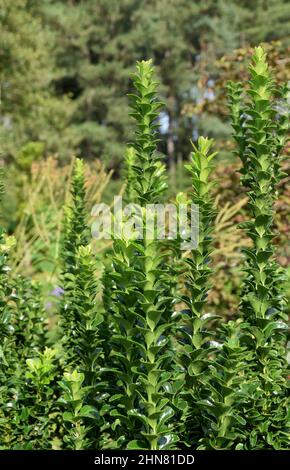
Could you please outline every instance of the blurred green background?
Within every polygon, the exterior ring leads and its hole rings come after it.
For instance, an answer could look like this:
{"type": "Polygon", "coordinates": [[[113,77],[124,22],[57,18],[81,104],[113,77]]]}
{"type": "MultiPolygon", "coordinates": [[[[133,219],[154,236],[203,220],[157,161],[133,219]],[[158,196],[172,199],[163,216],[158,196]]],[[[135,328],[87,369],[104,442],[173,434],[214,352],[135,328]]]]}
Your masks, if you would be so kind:
{"type": "MultiPolygon", "coordinates": [[[[285,57],[290,38],[290,2],[286,0],[109,0],[0,0],[0,44],[1,117],[0,121],[1,153],[6,163],[13,163],[23,170],[27,169],[33,161],[43,156],[57,153],[60,161],[64,163],[74,152],[88,159],[99,158],[118,175],[124,152],[124,147],[132,135],[132,122],[128,115],[128,100],[126,94],[133,90],[130,78],[137,60],[152,58],[156,67],[157,77],[160,82],[160,93],[166,105],[160,119],[160,131],[163,138],[159,149],[167,154],[167,165],[171,168],[179,161],[187,158],[190,137],[195,140],[200,132],[214,137],[219,141],[228,138],[230,131],[223,107],[214,104],[220,93],[219,84],[223,75],[229,74],[228,66],[234,69],[235,64],[220,63],[221,57],[230,56],[236,49],[246,49],[261,42],[276,42],[276,50],[282,54],[278,68],[290,67],[285,57]],[[213,104],[208,110],[204,103],[213,104]]],[[[238,63],[242,58],[238,56],[231,60],[238,63]]]]}

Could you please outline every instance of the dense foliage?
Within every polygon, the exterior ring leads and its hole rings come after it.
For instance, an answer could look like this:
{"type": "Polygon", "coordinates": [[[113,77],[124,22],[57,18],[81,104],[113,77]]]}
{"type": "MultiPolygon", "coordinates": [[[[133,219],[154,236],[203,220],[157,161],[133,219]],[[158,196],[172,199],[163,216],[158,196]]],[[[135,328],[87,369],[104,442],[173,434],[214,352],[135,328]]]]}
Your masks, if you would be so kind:
{"type": "MultiPolygon", "coordinates": [[[[170,166],[180,158],[185,159],[190,149],[189,138],[196,129],[204,131],[217,139],[229,134],[229,128],[216,112],[199,116],[194,112],[187,113],[183,110],[188,104],[198,106],[205,97],[215,102],[216,60],[233,49],[266,41],[280,40],[289,45],[289,0],[232,0],[228,3],[224,0],[46,0],[0,0],[0,60],[1,106],[0,132],[3,155],[7,160],[22,165],[44,153],[58,152],[62,161],[75,151],[88,158],[95,157],[106,159],[115,168],[122,160],[125,145],[131,135],[132,123],[126,111],[129,103],[123,92],[130,86],[130,76],[136,60],[152,56],[161,85],[161,93],[166,104],[161,117],[161,129],[164,136],[161,148],[166,150],[170,166]]],[[[280,68],[287,68],[287,64],[280,63],[280,68]]]]}
{"type": "Polygon", "coordinates": [[[192,182],[188,195],[180,194],[176,200],[190,207],[194,203],[199,209],[199,227],[196,245],[182,251],[179,239],[169,241],[163,238],[146,231],[150,205],[164,202],[167,185],[165,167],[157,150],[157,119],[163,105],[157,100],[157,86],[151,61],[139,61],[133,80],[135,93],[130,95],[133,118],[136,126],[135,136],[126,153],[127,187],[124,195],[127,201],[139,205],[138,224],[144,236],[130,235],[123,229],[129,219],[122,221],[120,234],[113,236],[112,246],[108,249],[102,281],[98,275],[89,219],[85,167],[83,160],[75,159],[71,182],[71,193],[66,203],[64,224],[61,237],[59,286],[53,291],[58,310],[57,325],[52,335],[39,284],[11,272],[9,262],[15,241],[1,229],[0,240],[0,328],[1,338],[0,361],[0,407],[1,449],[88,449],[92,448],[169,449],[188,447],[203,449],[288,449],[290,444],[289,398],[287,384],[288,367],[286,362],[287,318],[283,288],[285,276],[275,257],[274,230],[274,205],[282,172],[283,149],[287,142],[289,119],[284,110],[286,86],[277,87],[269,71],[264,50],[260,47],[255,49],[249,71],[249,84],[230,83],[228,87],[231,117],[238,155],[241,160],[241,183],[247,190],[246,219],[241,226],[249,241],[240,259],[243,276],[239,308],[229,322],[208,311],[208,300],[215,267],[211,264],[214,248],[213,232],[218,210],[215,206],[213,173],[216,159],[212,140],[200,137],[192,149],[190,161],[186,167],[192,182]]]}

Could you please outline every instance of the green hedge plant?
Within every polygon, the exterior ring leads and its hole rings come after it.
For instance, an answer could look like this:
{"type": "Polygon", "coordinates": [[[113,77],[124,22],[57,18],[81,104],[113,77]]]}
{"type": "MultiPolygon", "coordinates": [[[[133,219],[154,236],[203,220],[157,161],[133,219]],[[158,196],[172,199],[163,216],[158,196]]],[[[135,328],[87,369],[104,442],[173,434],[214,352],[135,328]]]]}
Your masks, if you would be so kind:
{"type": "Polygon", "coordinates": [[[158,118],[162,106],[157,97],[157,85],[151,60],[138,62],[133,79],[135,93],[131,95],[132,114],[136,127],[134,138],[127,148],[125,201],[135,213],[135,232],[128,233],[129,214],[112,215],[112,223],[118,222],[119,233],[113,232],[112,247],[107,251],[102,286],[97,281],[97,267],[88,220],[86,186],[83,161],[76,158],[63,233],[62,272],[57,292],[60,297],[58,335],[48,335],[42,286],[20,276],[13,276],[9,268],[9,253],[15,242],[0,228],[0,449],[139,449],[156,450],[189,447],[196,449],[289,449],[289,399],[287,391],[288,366],[286,360],[287,320],[283,290],[284,272],[275,260],[274,205],[282,175],[281,164],[289,130],[289,113],[285,112],[287,86],[277,87],[269,71],[264,50],[260,47],[255,49],[249,70],[250,78],[248,84],[230,83],[228,88],[232,123],[238,156],[242,162],[241,181],[248,194],[247,221],[241,225],[253,244],[244,250],[244,276],[239,310],[229,322],[208,311],[207,298],[215,272],[211,262],[211,254],[214,247],[214,220],[216,212],[212,196],[214,159],[213,141],[200,137],[193,149],[187,169],[191,173],[192,187],[187,196],[179,195],[176,203],[196,204],[199,209],[199,228],[196,245],[184,252],[178,245],[182,237],[168,241],[163,240],[158,225],[151,234],[146,226],[152,205],[166,201],[166,168],[157,151],[158,118]],[[101,290],[104,296],[102,306],[98,298],[101,290]]]}
{"type": "Polygon", "coordinates": [[[157,449],[171,447],[176,439],[172,430],[170,419],[174,413],[164,389],[163,384],[168,381],[170,374],[168,367],[171,352],[166,348],[168,341],[166,334],[170,326],[170,302],[165,254],[162,248],[162,241],[147,236],[145,230],[147,204],[158,203],[166,187],[164,175],[164,167],[159,160],[156,150],[156,120],[161,104],[156,98],[156,83],[153,78],[153,69],[151,61],[143,61],[137,64],[137,72],[134,77],[135,94],[131,96],[133,110],[131,114],[136,122],[137,129],[132,147],[128,150],[127,159],[129,174],[127,190],[127,197],[140,205],[141,211],[138,216],[142,230],[143,238],[134,237],[123,237],[114,240],[113,267],[112,278],[114,282],[112,297],[112,309],[115,326],[112,338],[112,356],[114,360],[114,373],[118,378],[116,393],[112,396],[111,401],[114,407],[111,413],[116,419],[115,424],[117,440],[117,445],[129,448],[157,449]]]}
{"type": "Polygon", "coordinates": [[[253,385],[249,391],[250,400],[245,409],[245,417],[248,430],[244,448],[256,449],[273,448],[289,448],[289,400],[287,392],[286,336],[288,315],[284,312],[285,303],[283,288],[285,280],[284,272],[275,260],[275,249],[273,228],[274,222],[274,213],[273,204],[278,192],[278,184],[283,176],[281,169],[282,151],[287,139],[289,128],[289,116],[277,108],[279,101],[285,94],[286,87],[277,88],[267,65],[265,51],[260,47],[256,47],[249,69],[250,77],[249,86],[245,89],[239,84],[229,83],[229,91],[234,137],[238,145],[238,153],[242,162],[242,184],[246,188],[249,199],[248,206],[249,220],[242,225],[252,242],[252,247],[244,249],[246,263],[242,297],[240,306],[242,317],[246,323],[244,329],[246,346],[252,353],[252,358],[247,365],[247,373],[253,385]]]}

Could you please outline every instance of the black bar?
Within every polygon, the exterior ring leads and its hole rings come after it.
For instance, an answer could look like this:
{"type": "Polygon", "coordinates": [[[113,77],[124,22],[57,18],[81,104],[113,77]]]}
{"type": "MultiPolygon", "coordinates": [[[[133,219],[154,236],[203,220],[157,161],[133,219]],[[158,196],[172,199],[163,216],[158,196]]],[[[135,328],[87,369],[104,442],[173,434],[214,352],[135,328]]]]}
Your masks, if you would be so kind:
{"type": "Polygon", "coordinates": [[[150,467],[175,465],[190,468],[202,469],[210,465],[213,470],[217,470],[218,467],[235,469],[234,465],[248,466],[244,470],[249,470],[251,466],[256,465],[263,469],[269,466],[274,469],[281,465],[286,469],[290,461],[290,451],[193,451],[189,450],[185,451],[140,451],[136,450],[128,451],[121,450],[107,451],[40,451],[34,450],[20,451],[16,450],[8,451],[0,451],[0,468],[6,468],[3,464],[12,464],[19,465],[19,468],[41,468],[41,465],[49,466],[56,464],[63,466],[63,469],[73,467],[82,468],[102,468],[113,467],[117,469],[122,468],[150,467]]]}

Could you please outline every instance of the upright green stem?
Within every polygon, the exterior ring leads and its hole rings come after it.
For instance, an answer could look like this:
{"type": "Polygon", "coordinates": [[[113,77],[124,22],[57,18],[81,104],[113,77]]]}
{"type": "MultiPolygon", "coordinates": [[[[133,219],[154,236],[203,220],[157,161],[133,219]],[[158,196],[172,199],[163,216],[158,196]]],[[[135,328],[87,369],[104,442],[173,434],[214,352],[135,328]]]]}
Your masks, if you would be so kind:
{"type": "Polygon", "coordinates": [[[216,154],[210,150],[214,141],[201,137],[198,140],[197,146],[193,145],[193,151],[191,155],[190,164],[186,165],[186,169],[192,174],[192,191],[189,198],[191,213],[194,218],[194,211],[198,211],[196,242],[196,246],[189,248],[184,259],[186,267],[186,282],[187,294],[181,297],[187,308],[183,312],[181,330],[183,343],[180,348],[180,353],[177,358],[185,369],[185,386],[182,392],[187,402],[187,409],[183,409],[185,416],[186,438],[192,446],[194,440],[199,440],[202,414],[202,410],[198,403],[200,396],[200,389],[203,388],[208,376],[209,355],[211,350],[210,341],[212,334],[208,333],[207,323],[215,319],[214,315],[209,314],[205,315],[204,308],[211,285],[210,281],[211,269],[209,265],[212,248],[212,234],[214,227],[215,208],[211,194],[213,183],[210,177],[214,167],[212,161],[216,154]]]}
{"type": "Polygon", "coordinates": [[[117,354],[119,383],[122,390],[131,390],[131,408],[124,415],[123,402],[114,413],[121,421],[124,432],[132,438],[127,447],[154,449],[172,446],[175,438],[167,422],[173,413],[164,394],[163,385],[170,375],[164,367],[169,360],[169,351],[165,353],[165,347],[168,341],[163,335],[169,327],[169,303],[167,275],[164,262],[163,245],[161,241],[147,236],[146,225],[148,206],[160,202],[160,197],[166,187],[164,179],[164,168],[160,162],[156,150],[156,119],[161,105],[156,99],[157,84],[153,79],[153,68],[150,61],[137,62],[137,72],[134,77],[134,84],[137,94],[131,95],[133,112],[131,114],[137,122],[137,128],[132,153],[134,160],[129,176],[129,189],[141,211],[139,218],[143,233],[143,239],[126,239],[114,242],[114,265],[116,273],[112,275],[116,283],[113,307],[117,333],[112,339],[114,348],[112,354],[117,354]]]}
{"type": "Polygon", "coordinates": [[[261,46],[255,49],[249,70],[250,80],[245,99],[242,102],[241,89],[239,85],[230,84],[229,89],[234,135],[239,147],[238,153],[243,163],[242,174],[242,184],[247,188],[249,200],[248,209],[250,220],[243,224],[247,234],[252,241],[252,247],[244,250],[246,257],[246,263],[241,310],[248,324],[245,328],[247,345],[253,353],[253,359],[249,368],[253,375],[253,380],[256,384],[255,392],[251,398],[252,407],[249,411],[248,421],[252,423],[254,436],[250,445],[272,447],[285,445],[287,433],[285,429],[287,408],[285,375],[286,371],[286,333],[287,325],[282,321],[287,319],[284,309],[283,285],[285,277],[281,267],[277,265],[274,254],[273,231],[273,204],[277,194],[277,184],[283,174],[281,170],[282,150],[287,138],[289,123],[276,109],[277,98],[283,94],[283,89],[277,90],[270,73],[266,60],[266,55],[261,46]],[[237,130],[243,120],[243,130],[242,137],[237,130]],[[280,425],[276,426],[279,415],[280,425]]]}

